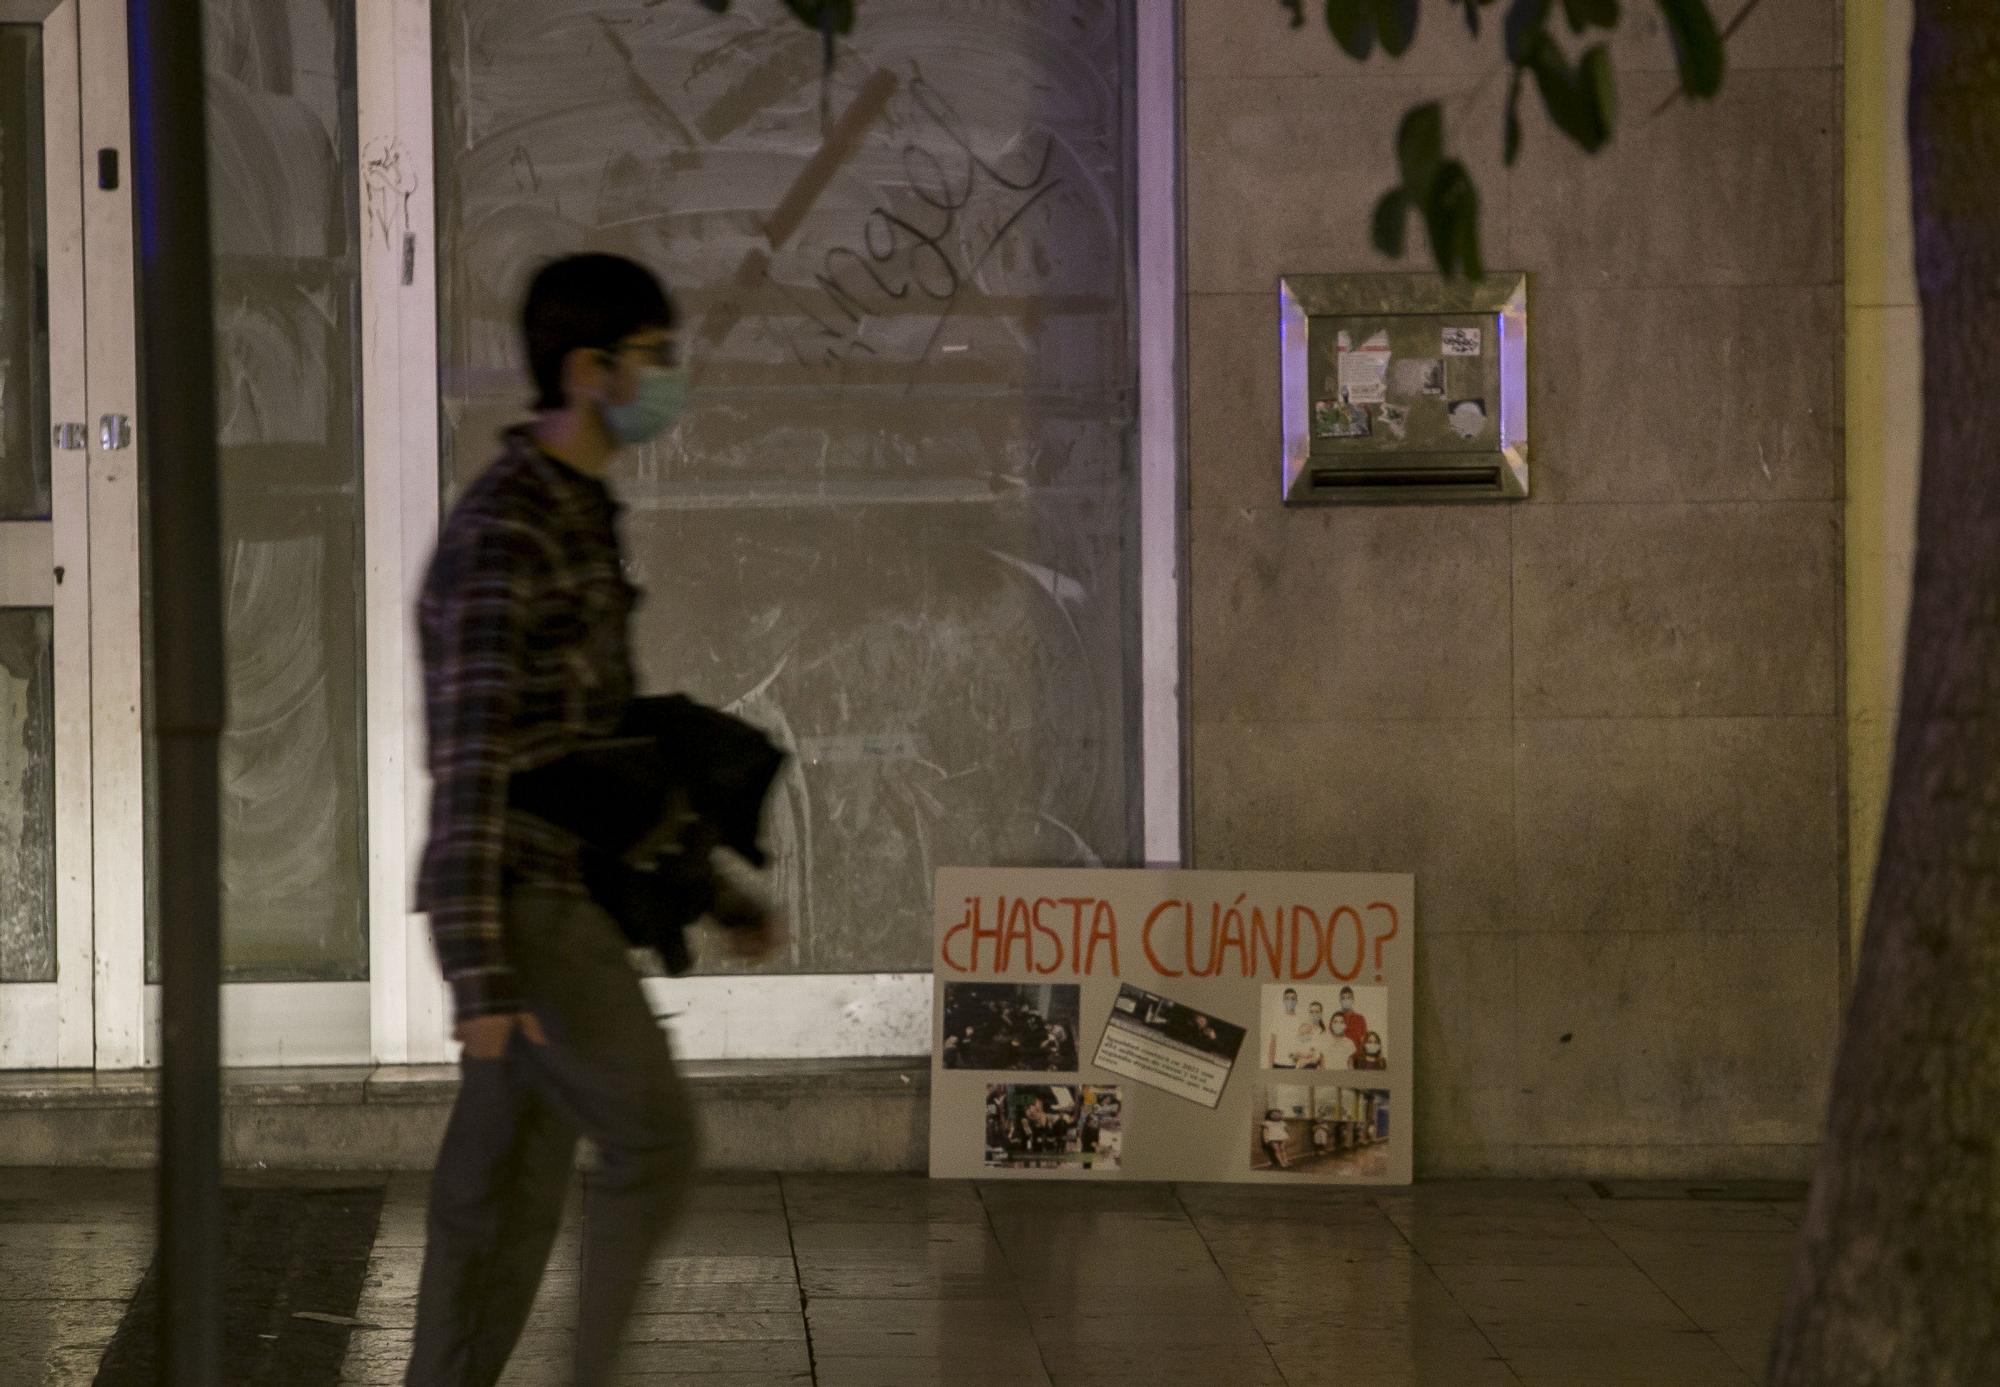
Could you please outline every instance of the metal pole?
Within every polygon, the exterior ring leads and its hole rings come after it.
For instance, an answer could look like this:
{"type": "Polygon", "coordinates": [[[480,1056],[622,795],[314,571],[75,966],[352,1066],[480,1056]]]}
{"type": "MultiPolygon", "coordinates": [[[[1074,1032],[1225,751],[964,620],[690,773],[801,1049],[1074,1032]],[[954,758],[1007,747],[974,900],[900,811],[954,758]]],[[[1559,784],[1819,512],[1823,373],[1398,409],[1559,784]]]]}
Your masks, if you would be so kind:
{"type": "Polygon", "coordinates": [[[134,186],[139,242],[140,423],[149,509],[153,666],[152,721],[158,752],[160,834],[158,858],[163,1034],[159,1221],[161,1280],[160,1382],[178,1387],[219,1387],[221,1376],[221,1263],[219,1008],[220,965],[218,747],[223,716],[220,559],[201,0],[128,0],[134,186]]]}

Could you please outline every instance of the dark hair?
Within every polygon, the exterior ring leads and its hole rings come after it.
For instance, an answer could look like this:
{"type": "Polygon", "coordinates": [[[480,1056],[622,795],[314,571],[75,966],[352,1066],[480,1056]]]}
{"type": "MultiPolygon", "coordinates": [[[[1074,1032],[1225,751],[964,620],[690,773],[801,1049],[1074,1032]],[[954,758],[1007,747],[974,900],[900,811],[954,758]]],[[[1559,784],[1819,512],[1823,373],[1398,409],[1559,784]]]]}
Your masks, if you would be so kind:
{"type": "Polygon", "coordinates": [[[655,274],[631,260],[609,254],[583,254],[556,260],[544,266],[533,278],[522,312],[523,337],[536,394],[535,410],[559,409],[566,405],[562,382],[563,362],[570,352],[579,348],[608,350],[639,330],[678,327],[679,314],[671,296],[655,274]]]}

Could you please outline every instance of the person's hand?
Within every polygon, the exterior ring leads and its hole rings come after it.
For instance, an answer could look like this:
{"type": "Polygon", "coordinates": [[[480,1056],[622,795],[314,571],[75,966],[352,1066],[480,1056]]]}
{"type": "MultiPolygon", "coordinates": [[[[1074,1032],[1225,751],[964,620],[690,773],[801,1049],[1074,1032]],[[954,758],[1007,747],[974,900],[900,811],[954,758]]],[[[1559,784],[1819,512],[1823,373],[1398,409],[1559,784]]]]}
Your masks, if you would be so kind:
{"type": "Polygon", "coordinates": [[[784,943],[787,935],[780,910],[758,891],[739,884],[727,874],[717,879],[710,918],[720,927],[731,951],[738,958],[753,962],[770,958],[784,943]]]}
{"type": "Polygon", "coordinates": [[[503,1057],[512,1035],[517,1026],[533,1044],[547,1045],[547,1038],[537,1018],[531,1013],[525,1011],[486,1015],[458,1022],[452,1034],[463,1045],[465,1057],[476,1060],[491,1060],[503,1057]]]}
{"type": "Polygon", "coordinates": [[[775,955],[783,946],[787,937],[784,920],[779,912],[773,910],[764,913],[755,924],[733,926],[723,931],[733,954],[740,959],[753,962],[763,961],[775,955]]]}

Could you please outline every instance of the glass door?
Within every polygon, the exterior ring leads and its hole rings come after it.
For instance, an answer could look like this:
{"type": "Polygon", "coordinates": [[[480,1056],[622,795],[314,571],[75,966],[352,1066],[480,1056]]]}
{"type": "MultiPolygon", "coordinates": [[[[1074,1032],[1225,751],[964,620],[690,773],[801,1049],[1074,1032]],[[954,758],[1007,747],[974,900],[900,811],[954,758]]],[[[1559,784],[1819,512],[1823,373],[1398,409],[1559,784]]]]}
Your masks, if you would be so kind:
{"type": "Polygon", "coordinates": [[[82,176],[77,0],[0,0],[0,1068],[88,1067],[93,1063],[90,598],[86,515],[88,458],[95,439],[85,417],[82,176]]]}
{"type": "MultiPolygon", "coordinates": [[[[411,302],[428,293],[401,242],[417,189],[391,140],[364,174],[357,134],[356,0],[203,0],[213,219],[228,721],[221,744],[225,1062],[239,1064],[354,1062],[409,1049],[400,1034],[370,1035],[377,1011],[428,1034],[437,1008],[410,1004],[408,940],[400,785],[370,786],[371,757],[400,773],[404,691],[398,642],[409,608],[401,568],[364,566],[361,255],[363,185],[377,193],[374,281],[411,302]],[[371,909],[391,926],[374,936],[371,909]]],[[[160,824],[144,726],[149,689],[148,546],[173,540],[147,530],[142,494],[148,431],[137,402],[129,99],[124,0],[0,0],[0,1068],[137,1068],[159,1060],[158,923],[148,869],[160,824]]],[[[394,481],[409,443],[392,429],[371,444],[371,464],[394,481]]],[[[371,535],[403,538],[393,485],[367,517],[371,535]]],[[[368,369],[394,378],[404,365],[393,334],[379,331],[368,369]]],[[[393,16],[370,17],[383,36],[402,31],[423,0],[395,0],[393,16]]],[[[432,451],[411,469],[431,506],[432,451]]]]}
{"type": "MultiPolygon", "coordinates": [[[[213,272],[226,716],[220,743],[220,901],[223,959],[222,1040],[226,1065],[351,1064],[371,1059],[367,683],[361,408],[361,162],[356,123],[355,0],[202,0],[213,272]]],[[[157,1058],[160,912],[150,905],[144,932],[148,1062],[157,1058]]],[[[173,832],[149,792],[148,839],[173,832]]],[[[171,544],[172,537],[153,529],[150,544],[171,544]]]]}

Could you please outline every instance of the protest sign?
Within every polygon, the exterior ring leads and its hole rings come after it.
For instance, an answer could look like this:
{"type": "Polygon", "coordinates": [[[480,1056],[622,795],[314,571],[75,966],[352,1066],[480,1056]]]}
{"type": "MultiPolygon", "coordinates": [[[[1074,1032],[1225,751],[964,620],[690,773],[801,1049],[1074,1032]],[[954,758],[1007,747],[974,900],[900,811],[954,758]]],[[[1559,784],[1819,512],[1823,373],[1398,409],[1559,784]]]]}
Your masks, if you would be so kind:
{"type": "Polygon", "coordinates": [[[1413,881],[1408,875],[1111,870],[945,869],[936,876],[931,1171],[934,1176],[1388,1184],[1411,1180],[1413,881]]]}

